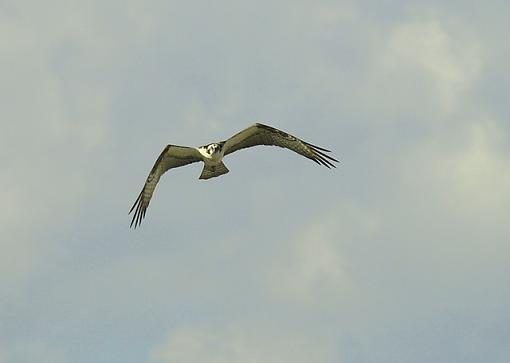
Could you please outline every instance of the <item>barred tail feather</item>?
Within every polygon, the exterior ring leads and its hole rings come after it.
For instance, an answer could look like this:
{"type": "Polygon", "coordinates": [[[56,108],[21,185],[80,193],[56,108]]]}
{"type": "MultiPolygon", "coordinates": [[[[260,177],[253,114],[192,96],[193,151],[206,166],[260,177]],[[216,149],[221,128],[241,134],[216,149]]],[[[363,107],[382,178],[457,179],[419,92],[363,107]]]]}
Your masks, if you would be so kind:
{"type": "Polygon", "coordinates": [[[220,164],[214,165],[209,165],[205,164],[199,179],[207,179],[215,177],[220,176],[229,172],[229,169],[221,162],[220,164]]]}

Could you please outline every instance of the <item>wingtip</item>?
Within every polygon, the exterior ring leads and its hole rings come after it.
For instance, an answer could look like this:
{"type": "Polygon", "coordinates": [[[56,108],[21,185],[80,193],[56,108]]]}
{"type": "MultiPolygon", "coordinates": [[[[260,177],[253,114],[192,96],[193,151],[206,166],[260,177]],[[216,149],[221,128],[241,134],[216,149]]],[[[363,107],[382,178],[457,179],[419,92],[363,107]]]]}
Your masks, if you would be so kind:
{"type": "Polygon", "coordinates": [[[137,227],[137,214],[136,211],[132,218],[129,228],[136,229],[137,227]]]}
{"type": "Polygon", "coordinates": [[[142,191],[137,198],[134,203],[130,210],[129,209],[128,215],[131,214],[135,207],[138,203],[142,195],[143,191],[142,189],[142,191]]]}
{"type": "Polygon", "coordinates": [[[329,150],[315,146],[316,145],[307,144],[312,151],[313,156],[313,160],[318,162],[318,164],[328,167],[329,169],[333,168],[337,168],[334,162],[339,163],[339,161],[331,156],[326,154],[326,152],[331,152],[329,150]]]}
{"type": "Polygon", "coordinates": [[[308,146],[313,148],[316,149],[326,152],[331,152],[331,150],[320,147],[309,143],[306,143],[308,146]]]}
{"type": "Polygon", "coordinates": [[[137,199],[134,205],[131,209],[129,213],[130,214],[133,210],[134,208],[134,213],[132,219],[131,218],[130,228],[136,229],[141,223],[145,216],[147,209],[147,207],[143,207],[142,204],[141,198],[140,198],[142,194],[140,194],[140,195],[137,199]]]}

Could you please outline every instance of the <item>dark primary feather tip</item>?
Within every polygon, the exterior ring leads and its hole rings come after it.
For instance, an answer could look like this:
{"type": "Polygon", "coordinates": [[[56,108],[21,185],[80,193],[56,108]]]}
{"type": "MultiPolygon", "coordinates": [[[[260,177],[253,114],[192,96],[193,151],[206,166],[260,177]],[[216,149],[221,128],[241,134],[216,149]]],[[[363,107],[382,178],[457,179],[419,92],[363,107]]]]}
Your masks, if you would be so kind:
{"type": "Polygon", "coordinates": [[[141,197],[142,193],[140,193],[138,197],[135,201],[133,205],[128,213],[128,215],[131,214],[131,213],[135,207],[138,203],[141,197]]]}
{"type": "Polygon", "coordinates": [[[336,166],[325,159],[321,158],[318,158],[319,161],[320,159],[321,164],[325,166],[330,169],[331,167],[335,167],[336,166]]]}
{"type": "Polygon", "coordinates": [[[312,144],[306,143],[309,147],[323,151],[327,152],[331,152],[331,150],[326,149],[312,144]]]}
{"type": "Polygon", "coordinates": [[[322,148],[318,147],[314,145],[306,143],[306,144],[311,150],[313,154],[313,160],[320,164],[325,166],[329,168],[332,168],[330,167],[336,168],[336,165],[332,162],[339,162],[338,160],[326,154],[326,152],[330,152],[332,151],[322,148]]]}
{"type": "MultiPolygon", "coordinates": [[[[130,224],[130,228],[133,228],[133,224],[135,220],[135,216],[133,216],[133,217],[130,224]]],[[[136,229],[136,225],[135,223],[134,229],[136,229]]]]}
{"type": "Polygon", "coordinates": [[[332,161],[338,162],[339,161],[334,158],[320,151],[316,150],[314,150],[316,153],[322,157],[326,158],[332,161]]]}
{"type": "Polygon", "coordinates": [[[130,228],[134,228],[135,229],[140,225],[146,213],[147,207],[142,206],[142,199],[141,201],[142,192],[140,195],[135,202],[135,203],[128,214],[130,214],[133,210],[134,208],[134,212],[133,217],[130,224],[130,228]]]}

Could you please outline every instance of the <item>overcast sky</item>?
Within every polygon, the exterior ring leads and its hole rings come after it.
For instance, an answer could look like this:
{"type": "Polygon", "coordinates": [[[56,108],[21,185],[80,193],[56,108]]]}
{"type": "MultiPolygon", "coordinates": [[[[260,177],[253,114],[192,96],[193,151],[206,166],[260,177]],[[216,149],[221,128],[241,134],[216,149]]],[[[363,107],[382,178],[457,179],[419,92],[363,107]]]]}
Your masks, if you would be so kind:
{"type": "Polygon", "coordinates": [[[510,355],[510,92],[509,2],[503,1],[158,1],[34,1],[4,0],[0,2],[0,200],[0,363],[201,363],[508,362],[510,355]],[[141,228],[130,231],[128,212],[155,160],[166,144],[201,145],[228,137],[254,122],[267,123],[332,151],[341,162],[336,170],[329,170],[286,150],[264,147],[241,151],[225,158],[230,174],[207,181],[198,180],[202,166],[196,164],[168,172],[161,180],[141,228]]]}

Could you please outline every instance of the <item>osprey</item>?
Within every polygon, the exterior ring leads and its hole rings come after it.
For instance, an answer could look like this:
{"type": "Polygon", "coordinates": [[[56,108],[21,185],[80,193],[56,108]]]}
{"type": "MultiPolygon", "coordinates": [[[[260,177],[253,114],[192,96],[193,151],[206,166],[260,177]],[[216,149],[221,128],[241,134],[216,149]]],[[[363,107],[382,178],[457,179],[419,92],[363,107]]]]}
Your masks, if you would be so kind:
{"type": "Polygon", "coordinates": [[[159,156],[149,174],[143,188],[128,214],[135,210],[130,226],[136,228],[141,222],[144,217],[155,188],[161,176],[170,169],[201,161],[205,163],[199,179],[208,179],[228,173],[229,171],[222,161],[223,157],[241,149],[261,145],[273,145],[289,149],[319,164],[329,168],[336,167],[333,163],[339,161],[324,153],[331,152],[326,149],[310,144],[278,129],[258,123],[256,123],[226,140],[198,147],[190,147],[171,145],[167,145],[159,156]]]}

